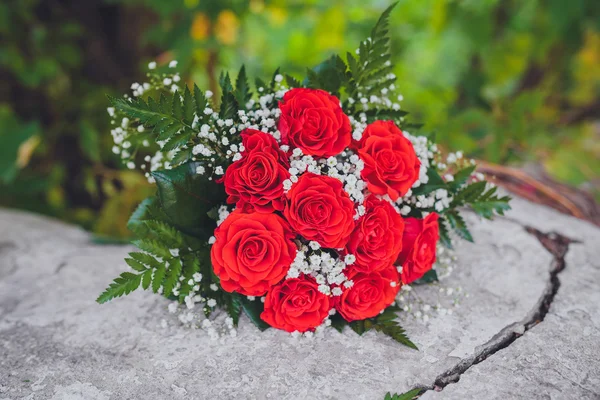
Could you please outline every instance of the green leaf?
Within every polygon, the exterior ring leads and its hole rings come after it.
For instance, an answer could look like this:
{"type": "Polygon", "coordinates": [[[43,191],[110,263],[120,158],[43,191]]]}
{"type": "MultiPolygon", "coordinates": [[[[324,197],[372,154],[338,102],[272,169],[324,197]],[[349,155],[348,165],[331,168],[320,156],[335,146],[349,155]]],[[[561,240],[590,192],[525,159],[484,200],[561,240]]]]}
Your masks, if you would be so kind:
{"type": "Polygon", "coordinates": [[[451,249],[453,248],[447,225],[446,226],[447,222],[444,217],[440,217],[438,220],[438,225],[440,237],[440,241],[445,248],[451,249]]]}
{"type": "Polygon", "coordinates": [[[165,277],[166,269],[164,265],[162,265],[154,270],[154,274],[152,280],[152,289],[154,293],[157,293],[159,289],[162,285],[165,277]]]}
{"type": "Polygon", "coordinates": [[[441,189],[447,189],[447,184],[438,173],[434,167],[429,167],[427,170],[428,181],[427,183],[411,190],[414,195],[423,195],[428,194],[436,190],[441,189]]]}
{"type": "Polygon", "coordinates": [[[192,147],[188,147],[186,148],[179,148],[175,155],[173,157],[171,161],[171,165],[174,166],[178,166],[185,163],[191,159],[193,155],[193,149],[192,147]]]}
{"type": "Polygon", "coordinates": [[[264,305],[259,299],[251,301],[244,297],[241,297],[242,308],[245,314],[247,315],[257,328],[263,331],[269,328],[270,326],[260,318],[260,314],[264,311],[264,305]]]}
{"type": "Polygon", "coordinates": [[[179,92],[175,92],[173,95],[172,106],[172,114],[175,119],[179,120],[183,120],[184,118],[183,106],[181,100],[181,96],[179,92]]]}
{"type": "Polygon", "coordinates": [[[451,203],[450,208],[455,208],[459,206],[465,205],[466,203],[473,202],[481,196],[485,190],[486,186],[486,181],[479,181],[481,182],[476,182],[469,185],[460,190],[458,193],[456,193],[451,203]]]}
{"type": "Polygon", "coordinates": [[[233,320],[234,326],[237,326],[239,320],[243,305],[243,298],[240,294],[236,293],[232,293],[231,295],[227,295],[225,299],[226,301],[226,310],[229,315],[233,320]]]}
{"type": "Polygon", "coordinates": [[[152,233],[156,239],[169,248],[173,249],[176,248],[180,248],[185,246],[185,242],[184,238],[180,232],[176,229],[168,224],[164,222],[156,220],[147,220],[143,222],[146,226],[152,233]]]}
{"type": "Polygon", "coordinates": [[[246,103],[251,99],[252,95],[246,74],[245,66],[243,64],[236,80],[236,86],[234,94],[235,98],[237,102],[240,106],[245,107],[246,103]]]}
{"type": "Polygon", "coordinates": [[[167,259],[172,257],[169,251],[169,248],[162,243],[155,240],[149,239],[141,239],[133,242],[133,244],[142,250],[162,258],[167,259]]]}
{"type": "Polygon", "coordinates": [[[125,262],[133,269],[139,272],[143,272],[147,270],[146,266],[138,261],[132,258],[125,258],[125,262]]]}
{"type": "Polygon", "coordinates": [[[142,286],[143,290],[147,290],[150,286],[152,281],[153,271],[154,270],[148,269],[142,275],[142,286]]]}
{"type": "Polygon", "coordinates": [[[152,219],[161,219],[158,199],[153,196],[145,199],[140,203],[130,218],[127,224],[127,228],[139,237],[145,237],[148,233],[148,228],[144,221],[152,219]]]}
{"type": "Polygon", "coordinates": [[[477,166],[473,165],[462,169],[456,172],[453,176],[453,181],[448,183],[448,185],[452,193],[455,193],[461,186],[465,184],[471,175],[474,171],[477,166]]]}
{"type": "Polygon", "coordinates": [[[155,257],[151,255],[146,253],[136,252],[132,252],[128,254],[131,258],[137,261],[142,264],[148,268],[152,269],[160,267],[163,264],[157,261],[155,257]]]}
{"type": "Polygon", "coordinates": [[[349,97],[354,97],[359,91],[362,95],[367,97],[372,94],[379,95],[382,89],[395,82],[395,78],[387,77],[393,68],[390,62],[389,15],[396,4],[394,3],[384,11],[371,32],[370,38],[360,43],[358,56],[355,56],[351,53],[347,53],[348,71],[346,71],[346,78],[349,97]]]}
{"type": "Polygon", "coordinates": [[[192,279],[194,274],[200,271],[200,262],[198,258],[194,254],[190,254],[182,258],[183,264],[182,266],[184,279],[181,283],[181,287],[179,291],[179,300],[183,301],[188,294],[192,291],[192,287],[195,285],[195,281],[191,286],[188,282],[192,279]]]}
{"type": "Polygon", "coordinates": [[[337,313],[332,316],[330,316],[331,324],[331,326],[339,332],[342,333],[344,327],[348,325],[347,321],[338,313],[337,313]]]}
{"type": "Polygon", "coordinates": [[[178,281],[181,274],[182,268],[182,264],[179,258],[173,258],[169,263],[169,267],[166,273],[166,277],[163,284],[163,294],[166,298],[170,296],[178,281]]]}
{"type": "Polygon", "coordinates": [[[439,281],[438,276],[436,270],[432,269],[427,272],[419,279],[413,282],[411,285],[418,285],[427,284],[439,281]]]}
{"type": "Polygon", "coordinates": [[[186,124],[190,126],[192,125],[194,119],[195,103],[194,99],[189,89],[186,84],[184,93],[183,102],[183,119],[186,124]]]}
{"type": "Polygon", "coordinates": [[[130,272],[123,272],[120,276],[113,281],[109,286],[96,300],[98,303],[102,304],[109,301],[114,298],[123,296],[130,293],[135,290],[140,286],[142,275],[134,274],[130,272]]]}
{"type": "Polygon", "coordinates": [[[416,397],[424,390],[420,388],[416,388],[402,394],[393,394],[393,395],[389,392],[385,395],[385,400],[412,400],[416,398],[416,397]]]}
{"type": "Polygon", "coordinates": [[[193,135],[192,131],[187,129],[178,133],[172,134],[168,139],[161,149],[164,152],[168,152],[177,149],[182,148],[186,148],[190,141],[193,135]]]}
{"type": "Polygon", "coordinates": [[[158,196],[163,210],[175,227],[187,234],[206,240],[213,234],[216,224],[208,215],[209,210],[226,202],[223,186],[215,182],[207,180],[206,177],[196,174],[196,167],[202,164],[198,162],[189,162],[170,170],[154,171],[152,174],[158,187],[158,196]]]}
{"type": "Polygon", "coordinates": [[[357,334],[361,335],[365,333],[368,330],[365,325],[366,320],[358,320],[350,323],[349,324],[349,325],[353,331],[354,330],[357,334]]]}
{"type": "Polygon", "coordinates": [[[286,74],[285,76],[285,80],[287,84],[290,88],[297,88],[302,87],[302,85],[300,81],[290,75],[286,74]]]}
{"type": "Polygon", "coordinates": [[[183,120],[183,112],[179,94],[175,93],[172,100],[169,95],[161,94],[160,102],[158,110],[154,101],[150,103],[152,107],[141,98],[119,99],[113,98],[109,98],[114,107],[132,119],[136,119],[147,128],[156,133],[160,140],[165,140],[180,130],[183,130],[186,126],[183,120]],[[171,100],[171,107],[167,106],[171,100]]]}
{"type": "Polygon", "coordinates": [[[467,227],[466,223],[458,211],[454,210],[446,213],[445,212],[445,216],[451,228],[456,232],[458,236],[470,242],[474,242],[471,234],[467,227]]]}
{"type": "Polygon", "coordinates": [[[304,86],[321,89],[336,94],[338,94],[342,85],[345,80],[345,72],[347,68],[346,64],[339,56],[335,55],[321,63],[312,69],[307,69],[307,77],[304,82],[304,86]]]}
{"type": "Polygon", "coordinates": [[[205,117],[204,110],[207,105],[207,100],[203,93],[198,87],[195,83],[194,85],[194,97],[196,110],[196,114],[201,120],[205,117]]]}
{"type": "Polygon", "coordinates": [[[222,93],[219,114],[220,119],[229,119],[235,117],[239,106],[234,94],[234,91],[229,74],[227,73],[222,73],[219,80],[222,93]]]}
{"type": "Polygon", "coordinates": [[[416,350],[418,350],[417,346],[410,340],[406,334],[404,329],[394,320],[384,319],[386,320],[380,320],[376,318],[376,321],[373,327],[376,331],[383,333],[389,336],[399,343],[416,350]]]}

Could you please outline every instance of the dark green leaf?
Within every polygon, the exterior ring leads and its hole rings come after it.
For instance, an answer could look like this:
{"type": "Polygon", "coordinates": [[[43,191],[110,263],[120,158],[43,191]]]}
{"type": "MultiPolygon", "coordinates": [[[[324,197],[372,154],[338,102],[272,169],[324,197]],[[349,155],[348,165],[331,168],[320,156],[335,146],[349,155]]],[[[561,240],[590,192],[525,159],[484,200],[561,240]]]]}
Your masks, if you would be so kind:
{"type": "Polygon", "coordinates": [[[162,208],[174,226],[189,235],[204,239],[208,239],[213,233],[217,223],[208,216],[209,210],[224,203],[225,199],[224,189],[221,185],[207,179],[203,176],[196,174],[196,167],[202,164],[198,162],[189,162],[170,170],[155,171],[151,174],[155,178],[158,188],[158,194],[162,208]]]}
{"type": "Polygon", "coordinates": [[[241,298],[242,308],[246,314],[257,328],[263,331],[269,328],[270,326],[260,318],[260,314],[264,311],[264,306],[262,302],[258,299],[251,301],[243,297],[241,298]]]}
{"type": "Polygon", "coordinates": [[[246,74],[245,66],[242,65],[236,80],[236,86],[234,94],[237,102],[240,106],[245,107],[246,103],[251,99],[252,95],[246,74]]]}
{"type": "Polygon", "coordinates": [[[473,242],[472,236],[467,227],[466,223],[458,211],[455,210],[445,213],[445,216],[450,226],[458,235],[460,237],[468,241],[473,242]]]}
{"type": "Polygon", "coordinates": [[[447,185],[434,167],[429,167],[427,170],[428,181],[427,183],[411,190],[414,195],[423,195],[428,194],[436,190],[441,189],[447,189],[447,185]]]}
{"type": "Polygon", "coordinates": [[[426,284],[434,282],[436,282],[439,280],[438,277],[436,270],[432,269],[427,272],[419,279],[413,282],[411,285],[419,285],[426,284]]]}
{"type": "Polygon", "coordinates": [[[441,217],[438,221],[439,232],[440,236],[440,243],[445,247],[449,249],[453,248],[447,225],[445,218],[441,217]]]}
{"type": "Polygon", "coordinates": [[[192,125],[194,118],[195,106],[195,102],[189,89],[186,84],[184,93],[183,102],[183,119],[186,124],[190,126],[192,125]]]}
{"type": "Polygon", "coordinates": [[[231,294],[226,296],[226,310],[229,315],[233,320],[234,326],[237,326],[242,309],[243,305],[243,298],[240,294],[236,293],[231,294]]]}
{"type": "Polygon", "coordinates": [[[194,96],[196,111],[197,116],[201,119],[205,116],[204,111],[207,105],[207,101],[203,93],[198,87],[195,83],[194,85],[194,96]]]}

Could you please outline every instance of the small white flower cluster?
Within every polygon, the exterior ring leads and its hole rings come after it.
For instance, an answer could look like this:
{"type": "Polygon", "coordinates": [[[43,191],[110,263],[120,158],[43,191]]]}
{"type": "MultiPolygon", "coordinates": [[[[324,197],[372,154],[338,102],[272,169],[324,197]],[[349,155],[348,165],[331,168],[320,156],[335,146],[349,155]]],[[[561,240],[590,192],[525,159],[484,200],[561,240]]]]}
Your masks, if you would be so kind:
{"type": "Polygon", "coordinates": [[[437,249],[437,259],[434,268],[438,274],[439,281],[428,285],[404,285],[396,297],[396,301],[400,308],[405,312],[401,314],[402,319],[411,318],[426,324],[433,318],[453,314],[453,310],[460,307],[461,302],[464,298],[468,298],[469,294],[465,292],[461,286],[454,287],[446,285],[445,282],[456,267],[456,257],[453,251],[444,248],[442,245],[438,244],[437,249]]]}
{"type": "MultiPolygon", "coordinates": [[[[356,95],[356,98],[348,98],[348,103],[352,105],[356,103],[365,111],[372,109],[383,108],[390,108],[393,110],[397,111],[401,109],[399,102],[403,101],[403,96],[395,94],[396,87],[394,83],[390,83],[387,87],[381,88],[379,95],[373,94],[367,96],[359,91],[356,95]],[[396,95],[397,102],[390,99],[390,95],[396,95]]],[[[390,73],[385,76],[386,80],[393,82],[396,77],[394,73],[390,73]]],[[[386,66],[391,65],[390,61],[386,61],[386,66]]],[[[401,122],[403,119],[401,116],[400,118],[401,122]]]]}
{"type": "Polygon", "coordinates": [[[352,286],[353,282],[344,275],[344,271],[347,265],[352,264],[355,260],[354,255],[347,255],[343,261],[336,255],[332,255],[328,252],[321,249],[318,243],[311,241],[308,246],[304,245],[298,250],[295,259],[292,263],[288,272],[287,278],[295,278],[299,277],[301,273],[312,276],[317,282],[319,291],[327,295],[338,296],[342,294],[343,290],[341,286],[348,288],[352,286]]]}
{"type": "MultiPolygon", "coordinates": [[[[183,307],[177,302],[171,302],[168,307],[169,313],[176,315],[179,323],[192,329],[199,329],[207,333],[210,338],[214,340],[219,340],[223,341],[226,337],[237,337],[237,330],[234,326],[233,319],[228,316],[226,312],[217,309],[208,317],[202,312],[198,312],[188,307],[183,307]]],[[[169,327],[167,321],[163,320],[161,325],[165,328],[169,327]]]]}
{"type": "Polygon", "coordinates": [[[361,172],[364,167],[364,162],[355,154],[350,150],[343,151],[340,156],[316,159],[311,156],[303,154],[301,149],[295,147],[290,157],[290,169],[289,167],[290,178],[283,182],[284,192],[288,192],[298,180],[299,176],[306,172],[333,177],[344,183],[344,189],[350,197],[363,211],[360,215],[364,214],[364,207],[360,206],[364,201],[364,191],[366,184],[361,177],[361,172]]]}
{"type": "Polygon", "coordinates": [[[219,207],[218,212],[218,216],[217,225],[221,225],[222,222],[229,216],[230,212],[227,206],[223,205],[219,207]]]}

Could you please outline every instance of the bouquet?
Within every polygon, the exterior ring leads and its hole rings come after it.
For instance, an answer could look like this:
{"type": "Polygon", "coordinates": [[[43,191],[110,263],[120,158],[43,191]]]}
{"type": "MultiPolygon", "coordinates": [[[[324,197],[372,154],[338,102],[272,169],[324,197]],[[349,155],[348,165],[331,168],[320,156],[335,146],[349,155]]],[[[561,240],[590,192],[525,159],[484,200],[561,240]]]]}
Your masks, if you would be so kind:
{"type": "Polygon", "coordinates": [[[132,95],[112,99],[108,110],[113,126],[114,152],[122,157],[128,168],[140,168],[156,187],[156,194],[141,203],[127,225],[136,236],[136,250],[125,260],[132,270],[119,275],[96,301],[103,303],[142,287],[192,308],[200,308],[208,318],[217,308],[226,311],[230,325],[236,326],[242,312],[260,329],[272,327],[289,332],[309,333],[329,325],[341,331],[346,324],[360,334],[373,328],[408,346],[415,347],[397,322],[395,300],[401,286],[436,280],[436,254],[442,246],[451,247],[453,236],[473,241],[460,210],[467,208],[488,219],[509,209],[508,198],[497,196],[496,188],[475,171],[475,163],[458,152],[444,157],[430,135],[415,133],[421,126],[410,122],[400,104],[403,97],[397,94],[388,34],[388,18],[393,6],[384,12],[368,37],[353,54],[332,57],[308,72],[302,81],[276,70],[270,82],[257,79],[252,90],[243,66],[233,82],[228,74],[220,75],[220,98],[182,82],[175,61],[160,67],[154,62],[149,64],[148,82],[132,84],[132,95]]]}

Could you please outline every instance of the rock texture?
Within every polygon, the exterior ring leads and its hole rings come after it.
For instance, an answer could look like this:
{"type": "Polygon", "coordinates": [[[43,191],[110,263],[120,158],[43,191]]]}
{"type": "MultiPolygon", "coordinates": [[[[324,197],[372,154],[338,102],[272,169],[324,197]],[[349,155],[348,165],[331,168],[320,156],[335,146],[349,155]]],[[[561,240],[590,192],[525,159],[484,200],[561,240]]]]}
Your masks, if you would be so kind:
{"type": "MultiPolygon", "coordinates": [[[[41,217],[0,209],[0,399],[264,399],[345,398],[382,399],[386,392],[403,392],[416,387],[424,388],[423,398],[479,399],[484,398],[600,398],[600,230],[587,224],[517,199],[509,216],[491,223],[469,218],[477,244],[462,243],[457,250],[459,268],[442,283],[442,288],[462,288],[467,295],[451,315],[437,316],[426,322],[401,316],[402,324],[420,351],[411,350],[380,334],[368,333],[361,338],[348,329],[342,334],[330,329],[323,337],[296,339],[280,331],[259,332],[243,318],[236,336],[213,340],[203,331],[183,327],[167,309],[168,301],[143,291],[101,306],[93,300],[124,267],[123,256],[132,249],[126,246],[99,246],[91,243],[89,235],[76,228],[41,217]],[[580,242],[563,245],[563,253],[550,252],[527,225],[545,233],[553,231],[580,242]]],[[[442,301],[438,285],[417,287],[414,292],[428,305],[442,301]]],[[[537,234],[548,244],[554,239],[537,234]]]]}

